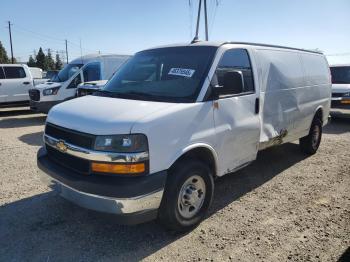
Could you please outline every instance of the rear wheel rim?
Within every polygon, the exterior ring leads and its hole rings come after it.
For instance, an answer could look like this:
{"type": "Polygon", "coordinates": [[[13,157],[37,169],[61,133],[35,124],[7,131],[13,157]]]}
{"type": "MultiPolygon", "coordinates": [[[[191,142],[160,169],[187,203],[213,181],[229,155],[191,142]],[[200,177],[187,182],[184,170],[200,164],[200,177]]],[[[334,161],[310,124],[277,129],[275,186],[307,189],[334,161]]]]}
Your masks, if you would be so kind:
{"type": "Polygon", "coordinates": [[[181,216],[187,219],[190,219],[197,215],[201,209],[203,205],[206,194],[206,186],[205,182],[203,178],[197,175],[193,175],[186,180],[182,186],[178,198],[178,205],[177,205],[179,213],[181,216]]]}
{"type": "Polygon", "coordinates": [[[321,131],[320,132],[320,127],[317,125],[315,125],[312,132],[311,143],[313,148],[316,149],[318,147],[321,131]]]}

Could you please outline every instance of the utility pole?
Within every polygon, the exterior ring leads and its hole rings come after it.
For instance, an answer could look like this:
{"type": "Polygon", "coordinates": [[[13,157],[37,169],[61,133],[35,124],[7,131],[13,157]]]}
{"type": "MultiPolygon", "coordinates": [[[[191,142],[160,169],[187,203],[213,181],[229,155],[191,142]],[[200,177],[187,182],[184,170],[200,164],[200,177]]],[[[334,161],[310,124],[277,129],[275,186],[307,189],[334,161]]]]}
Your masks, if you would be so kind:
{"type": "Polygon", "coordinates": [[[206,39],[204,40],[208,41],[209,37],[208,36],[208,28],[207,13],[207,0],[204,0],[204,4],[205,20],[205,31],[206,39]]]}
{"type": "Polygon", "coordinates": [[[11,29],[11,25],[10,21],[8,21],[9,35],[10,39],[11,53],[11,59],[13,65],[14,62],[13,51],[12,40],[11,29]]]}
{"type": "Polygon", "coordinates": [[[199,39],[199,26],[200,20],[201,6],[202,0],[199,0],[198,14],[197,17],[196,33],[196,34],[193,40],[191,41],[193,42],[197,42],[199,39]]]}
{"type": "Polygon", "coordinates": [[[69,61],[68,56],[68,51],[67,44],[67,40],[65,40],[66,56],[66,61],[68,65],[68,59],[69,61]]]}

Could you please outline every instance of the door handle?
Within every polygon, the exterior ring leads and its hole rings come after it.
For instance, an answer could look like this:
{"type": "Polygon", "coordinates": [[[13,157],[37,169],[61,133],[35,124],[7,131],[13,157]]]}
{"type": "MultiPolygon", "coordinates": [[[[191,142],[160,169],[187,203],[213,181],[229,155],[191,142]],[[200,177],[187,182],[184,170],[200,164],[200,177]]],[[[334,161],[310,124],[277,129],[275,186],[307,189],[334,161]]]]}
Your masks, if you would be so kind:
{"type": "Polygon", "coordinates": [[[255,114],[258,114],[259,112],[260,107],[260,103],[259,98],[256,98],[255,103],[255,114]]]}
{"type": "Polygon", "coordinates": [[[31,83],[29,82],[23,82],[23,84],[27,85],[31,83]]]}

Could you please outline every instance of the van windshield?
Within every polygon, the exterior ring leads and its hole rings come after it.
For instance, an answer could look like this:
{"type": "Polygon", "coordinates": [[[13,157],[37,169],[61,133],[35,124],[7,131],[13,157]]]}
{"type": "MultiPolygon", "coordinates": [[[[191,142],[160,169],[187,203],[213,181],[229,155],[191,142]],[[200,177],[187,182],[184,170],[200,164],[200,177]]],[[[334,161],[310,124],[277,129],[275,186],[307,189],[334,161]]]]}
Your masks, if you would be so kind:
{"type": "Polygon", "coordinates": [[[350,66],[343,66],[339,67],[331,67],[332,83],[335,84],[350,84],[350,66]]]}
{"type": "Polygon", "coordinates": [[[83,65],[84,64],[68,64],[61,70],[60,70],[58,74],[54,75],[52,79],[49,81],[54,82],[64,82],[71,78],[83,65]]]}
{"type": "Polygon", "coordinates": [[[194,102],[198,95],[213,60],[217,47],[201,46],[173,47],[156,49],[139,52],[124,65],[120,69],[101,91],[95,95],[100,95],[130,99],[156,101],[171,102],[194,102]]]}

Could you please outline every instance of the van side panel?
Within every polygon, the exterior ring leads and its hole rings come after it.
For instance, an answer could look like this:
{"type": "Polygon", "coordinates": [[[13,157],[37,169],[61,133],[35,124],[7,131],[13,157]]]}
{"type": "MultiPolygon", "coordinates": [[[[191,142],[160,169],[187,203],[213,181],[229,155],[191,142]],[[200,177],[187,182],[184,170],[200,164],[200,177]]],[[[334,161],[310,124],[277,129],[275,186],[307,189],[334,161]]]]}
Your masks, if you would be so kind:
{"type": "Polygon", "coordinates": [[[314,114],[317,109],[321,107],[323,112],[323,123],[326,124],[327,122],[330,109],[331,101],[331,78],[330,71],[328,63],[326,59],[323,55],[314,54],[310,53],[303,53],[300,55],[303,66],[305,72],[305,76],[306,84],[309,90],[313,90],[315,92],[309,92],[305,93],[304,100],[310,105],[305,109],[310,109],[311,111],[307,113],[309,117],[305,122],[303,128],[309,130],[312,119],[314,114]]]}
{"type": "Polygon", "coordinates": [[[295,123],[299,120],[301,112],[300,107],[300,90],[304,84],[304,76],[300,59],[297,52],[286,50],[264,49],[256,51],[261,70],[260,78],[261,76],[262,127],[262,131],[260,137],[260,142],[264,143],[268,146],[273,144],[280,143],[282,138],[289,136],[295,136],[299,130],[294,130],[295,123]]]}
{"type": "Polygon", "coordinates": [[[328,117],[330,92],[330,80],[326,62],[323,55],[309,53],[298,51],[275,49],[258,49],[256,54],[260,69],[259,75],[261,83],[262,123],[262,131],[260,137],[260,149],[273,145],[292,141],[307,135],[315,112],[320,107],[324,108],[324,116],[328,117]]]}
{"type": "Polygon", "coordinates": [[[123,56],[118,57],[114,57],[108,56],[110,57],[103,57],[102,68],[101,67],[102,74],[101,78],[102,80],[106,80],[110,79],[115,72],[119,69],[121,65],[125,63],[128,58],[129,57],[123,56]]]}

